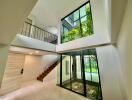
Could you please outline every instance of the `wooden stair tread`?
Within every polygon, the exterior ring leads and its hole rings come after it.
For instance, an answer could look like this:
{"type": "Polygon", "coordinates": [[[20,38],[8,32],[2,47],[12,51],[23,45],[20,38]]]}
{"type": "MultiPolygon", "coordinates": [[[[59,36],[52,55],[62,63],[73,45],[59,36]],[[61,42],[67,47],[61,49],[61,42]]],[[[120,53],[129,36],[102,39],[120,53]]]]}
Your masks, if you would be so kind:
{"type": "Polygon", "coordinates": [[[58,61],[57,61],[49,67],[43,72],[42,71],[42,75],[41,73],[37,78],[37,80],[42,81],[43,81],[43,78],[47,76],[56,66],[58,63],[58,61]]]}

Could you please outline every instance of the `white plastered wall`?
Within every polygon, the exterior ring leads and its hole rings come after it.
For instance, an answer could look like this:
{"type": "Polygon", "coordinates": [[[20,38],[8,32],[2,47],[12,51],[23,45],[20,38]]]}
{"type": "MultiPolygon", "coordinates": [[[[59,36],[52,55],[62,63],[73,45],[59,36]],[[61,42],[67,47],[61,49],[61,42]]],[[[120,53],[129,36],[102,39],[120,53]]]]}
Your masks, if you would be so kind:
{"type": "Polygon", "coordinates": [[[125,100],[132,100],[132,93],[131,95],[132,91],[132,44],[131,46],[132,40],[132,19],[131,21],[132,17],[132,2],[131,0],[127,0],[127,5],[125,10],[125,14],[123,20],[123,21],[120,32],[118,39],[117,45],[117,49],[119,53],[119,55],[121,59],[121,64],[123,76],[123,80],[125,89],[127,92],[126,91],[127,95],[127,99],[125,100]]]}
{"type": "Polygon", "coordinates": [[[30,55],[26,55],[25,57],[24,70],[23,77],[23,81],[27,81],[36,80],[37,77],[41,74],[42,74],[43,71],[46,70],[47,67],[51,67],[49,66],[51,65],[58,60],[58,55],[53,54],[55,55],[49,54],[47,55],[38,56],[30,55]]]}
{"type": "Polygon", "coordinates": [[[7,45],[0,45],[0,88],[1,86],[3,77],[6,64],[6,63],[8,56],[8,52],[9,46],[7,45]]]}
{"type": "Polygon", "coordinates": [[[9,46],[11,42],[15,36],[20,27],[25,19],[28,15],[37,1],[38,0],[1,0],[0,3],[0,13],[1,11],[0,18],[0,86],[2,81],[4,71],[5,69],[5,67],[7,59],[9,46]]]}
{"type": "Polygon", "coordinates": [[[45,69],[51,65],[59,59],[59,55],[55,54],[54,55],[52,54],[47,54],[49,55],[44,55],[42,58],[42,65],[44,66],[44,70],[45,69]]]}
{"type": "Polygon", "coordinates": [[[2,14],[0,14],[0,23],[1,21],[0,26],[0,43],[5,44],[10,44],[12,40],[15,36],[17,32],[23,23],[23,22],[27,17],[37,1],[38,0],[10,0],[12,1],[8,0],[1,0],[0,3],[0,12],[2,12],[2,14]]]}
{"type": "Polygon", "coordinates": [[[5,70],[1,86],[0,91],[0,96],[4,95],[10,92],[12,92],[20,88],[21,86],[22,80],[22,76],[21,71],[24,66],[24,62],[25,56],[24,54],[20,54],[11,52],[8,54],[8,59],[7,61],[5,70]]]}
{"type": "Polygon", "coordinates": [[[36,78],[43,72],[42,61],[41,63],[42,59],[42,56],[37,56],[29,55],[25,55],[24,71],[23,75],[23,79],[24,83],[26,81],[36,80],[36,78]]]}
{"type": "Polygon", "coordinates": [[[29,48],[34,49],[38,49],[42,50],[51,51],[55,52],[56,50],[56,46],[57,45],[53,44],[39,40],[28,37],[18,34],[17,34],[15,39],[12,41],[11,45],[21,47],[29,48]]]}
{"type": "Polygon", "coordinates": [[[105,46],[97,47],[96,49],[98,60],[100,72],[101,84],[102,88],[103,100],[128,100],[123,98],[125,98],[125,93],[124,88],[122,84],[122,72],[120,64],[120,62],[119,58],[118,53],[115,46],[113,45],[109,45],[105,46]]]}
{"type": "MultiPolygon", "coordinates": [[[[60,52],[74,49],[83,48],[91,46],[101,45],[103,44],[107,44],[111,43],[110,39],[109,28],[107,20],[106,12],[105,7],[106,9],[104,2],[104,0],[92,0],[90,1],[91,3],[92,16],[93,20],[93,26],[94,34],[90,36],[86,37],[85,37],[71,41],[66,43],[60,44],[60,37],[61,39],[60,34],[61,34],[59,30],[59,43],[56,48],[56,51],[60,52]]],[[[59,27],[60,23],[59,21],[58,28],[60,31],[59,27]]]]}

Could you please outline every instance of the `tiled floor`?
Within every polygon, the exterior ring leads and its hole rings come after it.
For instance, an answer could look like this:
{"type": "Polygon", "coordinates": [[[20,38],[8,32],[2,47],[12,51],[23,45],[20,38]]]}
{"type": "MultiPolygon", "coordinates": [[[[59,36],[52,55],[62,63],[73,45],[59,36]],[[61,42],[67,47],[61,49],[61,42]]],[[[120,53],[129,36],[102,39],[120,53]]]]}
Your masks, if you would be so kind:
{"type": "Polygon", "coordinates": [[[88,100],[88,99],[82,96],[69,91],[64,89],[57,86],[51,82],[50,84],[50,82],[47,84],[41,83],[43,82],[35,81],[30,81],[32,82],[24,83],[22,87],[22,88],[18,90],[8,94],[4,96],[0,97],[0,100],[88,100]]]}

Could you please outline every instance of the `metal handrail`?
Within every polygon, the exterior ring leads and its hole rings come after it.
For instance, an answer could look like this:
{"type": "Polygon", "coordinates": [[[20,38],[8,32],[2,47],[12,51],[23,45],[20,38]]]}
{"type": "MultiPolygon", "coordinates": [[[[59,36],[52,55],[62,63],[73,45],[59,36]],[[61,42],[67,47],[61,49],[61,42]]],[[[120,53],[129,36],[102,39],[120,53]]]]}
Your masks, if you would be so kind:
{"type": "Polygon", "coordinates": [[[24,23],[21,29],[20,28],[20,32],[18,32],[19,34],[29,37],[43,41],[55,44],[57,44],[57,37],[58,39],[57,35],[51,33],[37,26],[30,24],[32,23],[25,22],[24,23]]]}

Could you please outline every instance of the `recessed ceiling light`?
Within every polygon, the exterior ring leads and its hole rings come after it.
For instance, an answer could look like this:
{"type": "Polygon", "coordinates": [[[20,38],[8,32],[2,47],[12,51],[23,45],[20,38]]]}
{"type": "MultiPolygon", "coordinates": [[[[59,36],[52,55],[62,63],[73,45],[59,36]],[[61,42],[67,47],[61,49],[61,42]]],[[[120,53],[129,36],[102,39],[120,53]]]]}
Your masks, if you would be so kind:
{"type": "Polygon", "coordinates": [[[35,51],[35,53],[39,53],[39,51],[35,51]]]}

